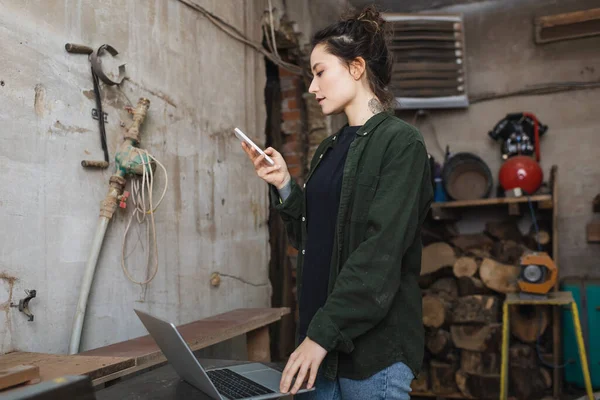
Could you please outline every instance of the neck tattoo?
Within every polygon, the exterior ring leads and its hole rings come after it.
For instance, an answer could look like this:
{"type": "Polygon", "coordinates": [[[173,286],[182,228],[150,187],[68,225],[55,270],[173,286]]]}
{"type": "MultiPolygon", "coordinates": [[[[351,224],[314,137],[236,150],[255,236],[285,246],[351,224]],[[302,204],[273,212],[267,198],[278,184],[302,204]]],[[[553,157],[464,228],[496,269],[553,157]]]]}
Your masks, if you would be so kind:
{"type": "Polygon", "coordinates": [[[368,104],[369,108],[370,111],[374,113],[372,114],[377,114],[383,111],[384,111],[384,109],[382,105],[377,99],[373,98],[371,99],[370,99],[368,104]]]}

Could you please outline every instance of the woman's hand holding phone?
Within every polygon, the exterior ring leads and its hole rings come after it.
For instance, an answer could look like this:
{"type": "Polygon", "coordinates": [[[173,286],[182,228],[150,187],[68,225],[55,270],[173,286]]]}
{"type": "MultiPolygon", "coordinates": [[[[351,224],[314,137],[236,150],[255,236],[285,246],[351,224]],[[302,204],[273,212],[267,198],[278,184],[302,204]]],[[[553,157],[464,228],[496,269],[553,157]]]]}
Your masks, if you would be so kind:
{"type": "Polygon", "coordinates": [[[254,165],[257,175],[266,182],[273,185],[278,189],[284,188],[291,179],[286,163],[281,154],[271,147],[264,150],[265,153],[275,162],[275,166],[269,166],[265,159],[264,155],[260,154],[243,141],[242,143],[242,147],[254,165]]]}

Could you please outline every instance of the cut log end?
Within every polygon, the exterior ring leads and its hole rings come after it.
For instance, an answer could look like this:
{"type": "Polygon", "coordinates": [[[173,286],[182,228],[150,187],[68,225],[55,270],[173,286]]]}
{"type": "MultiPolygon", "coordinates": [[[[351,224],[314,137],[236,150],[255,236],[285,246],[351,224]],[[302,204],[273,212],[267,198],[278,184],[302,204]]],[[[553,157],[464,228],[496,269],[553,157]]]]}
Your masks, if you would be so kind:
{"type": "Polygon", "coordinates": [[[448,243],[442,242],[435,242],[423,248],[422,252],[421,271],[421,275],[424,275],[432,273],[443,267],[453,266],[456,261],[456,256],[453,248],[448,243]]]}
{"type": "Polygon", "coordinates": [[[487,258],[482,261],[479,271],[481,279],[486,286],[495,291],[502,293],[514,293],[518,291],[518,287],[517,280],[520,274],[520,268],[516,266],[503,264],[491,259],[487,258]]]}
{"type": "Polygon", "coordinates": [[[422,300],[423,314],[423,323],[426,327],[435,328],[439,328],[450,323],[452,312],[452,303],[443,297],[432,295],[425,295],[422,300]]]}
{"type": "Polygon", "coordinates": [[[499,352],[502,333],[502,323],[492,323],[483,325],[479,324],[475,325],[452,325],[450,331],[453,344],[460,349],[484,352],[499,352]]]}
{"type": "Polygon", "coordinates": [[[475,276],[478,270],[478,263],[475,258],[471,257],[460,257],[454,264],[453,268],[453,272],[456,277],[471,277],[475,276]]]}
{"type": "Polygon", "coordinates": [[[499,322],[500,306],[500,301],[497,296],[474,295],[459,298],[454,307],[452,317],[453,323],[459,324],[468,323],[476,324],[475,323],[485,324],[499,322]]]}

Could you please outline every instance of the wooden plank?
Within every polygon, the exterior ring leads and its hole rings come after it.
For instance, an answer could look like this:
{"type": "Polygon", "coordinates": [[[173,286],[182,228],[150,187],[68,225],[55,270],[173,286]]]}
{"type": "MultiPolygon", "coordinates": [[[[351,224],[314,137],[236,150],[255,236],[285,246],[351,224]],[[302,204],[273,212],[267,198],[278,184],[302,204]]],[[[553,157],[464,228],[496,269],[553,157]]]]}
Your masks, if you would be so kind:
{"type": "MultiPolygon", "coordinates": [[[[468,207],[483,206],[500,205],[514,203],[524,203],[528,202],[528,197],[505,197],[503,198],[492,198],[472,200],[467,200],[443,202],[436,202],[432,204],[431,208],[447,208],[468,207]]],[[[552,200],[552,195],[536,195],[530,197],[532,202],[538,202],[552,200]]]]}
{"type": "Polygon", "coordinates": [[[562,305],[568,305],[575,301],[574,300],[571,292],[550,291],[547,298],[521,298],[519,293],[508,293],[506,296],[505,303],[512,305],[551,305],[555,306],[562,305]]]}
{"type": "Polygon", "coordinates": [[[126,369],[134,365],[134,360],[121,357],[100,357],[76,355],[63,355],[39,353],[19,352],[14,352],[0,356],[0,369],[7,369],[19,365],[33,365],[39,368],[40,379],[43,381],[52,379],[67,375],[88,375],[92,379],[126,369]]]}
{"type": "MultiPolygon", "coordinates": [[[[273,308],[239,309],[178,327],[179,331],[193,352],[249,332],[278,321],[281,317],[290,313],[290,308],[273,308]]],[[[95,386],[148,368],[166,362],[166,359],[150,335],[137,338],[81,353],[87,355],[119,355],[132,358],[135,363],[134,367],[92,380],[95,386]]]]}
{"type": "Polygon", "coordinates": [[[0,390],[6,389],[15,386],[31,381],[35,380],[40,378],[39,367],[32,365],[16,365],[16,366],[0,369],[0,390]]]}
{"type": "Polygon", "coordinates": [[[600,19],[600,8],[594,8],[596,9],[591,9],[566,13],[558,14],[547,16],[537,17],[535,20],[536,23],[543,27],[550,27],[562,25],[566,25],[575,23],[597,19],[600,19]]]}
{"type": "Polygon", "coordinates": [[[586,10],[541,17],[536,18],[534,22],[536,35],[536,42],[542,44],[556,41],[595,36],[600,35],[600,8],[586,10]]]}
{"type": "Polygon", "coordinates": [[[246,336],[247,344],[248,358],[250,361],[263,362],[271,362],[270,349],[270,344],[269,327],[264,325],[264,327],[248,332],[246,336]]]}
{"type": "MultiPolygon", "coordinates": [[[[256,308],[252,309],[239,309],[176,327],[193,352],[197,350],[225,341],[280,320],[282,316],[290,312],[289,308],[256,308]]],[[[81,353],[82,355],[97,356],[108,356],[133,358],[138,366],[160,363],[165,360],[159,348],[150,335],[141,337],[81,353]]]]}
{"type": "MultiPolygon", "coordinates": [[[[551,166],[550,181],[550,185],[552,196],[553,207],[552,212],[552,258],[557,268],[559,268],[559,272],[554,289],[555,294],[559,290],[560,272],[558,242],[559,244],[558,227],[558,190],[557,165],[551,166]]],[[[553,307],[552,328],[552,337],[553,342],[552,346],[553,360],[553,365],[561,365],[562,354],[561,329],[560,324],[561,320],[559,307],[553,307]]],[[[560,368],[553,368],[553,394],[555,398],[560,398],[562,387],[562,373],[560,368]]]]}

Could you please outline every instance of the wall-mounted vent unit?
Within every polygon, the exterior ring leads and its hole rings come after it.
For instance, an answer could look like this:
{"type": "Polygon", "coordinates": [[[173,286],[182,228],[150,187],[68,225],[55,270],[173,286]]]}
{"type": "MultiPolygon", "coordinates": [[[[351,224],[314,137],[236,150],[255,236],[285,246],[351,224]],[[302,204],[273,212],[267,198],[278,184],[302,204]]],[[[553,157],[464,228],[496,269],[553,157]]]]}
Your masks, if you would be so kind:
{"type": "Polygon", "coordinates": [[[464,108],[469,105],[466,87],[466,65],[464,33],[462,16],[456,15],[395,14],[384,14],[384,18],[392,27],[393,32],[390,47],[394,56],[394,65],[390,89],[396,97],[398,109],[464,108]]]}

